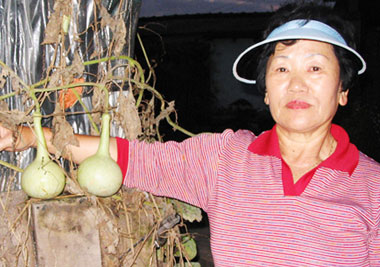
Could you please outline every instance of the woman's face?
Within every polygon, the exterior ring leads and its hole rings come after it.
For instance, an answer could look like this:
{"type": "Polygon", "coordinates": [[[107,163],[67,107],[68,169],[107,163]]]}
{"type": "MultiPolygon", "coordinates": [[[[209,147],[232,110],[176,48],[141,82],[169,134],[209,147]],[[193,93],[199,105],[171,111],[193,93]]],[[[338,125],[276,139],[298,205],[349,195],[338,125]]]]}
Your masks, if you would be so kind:
{"type": "Polygon", "coordinates": [[[344,106],[347,102],[347,97],[348,91],[342,93],[339,64],[332,45],[323,42],[308,40],[299,40],[293,44],[288,46],[281,43],[277,43],[274,54],[268,59],[266,74],[266,89],[265,102],[269,107],[273,118],[279,126],[293,132],[308,132],[330,124],[337,110],[339,104],[344,106]]]}

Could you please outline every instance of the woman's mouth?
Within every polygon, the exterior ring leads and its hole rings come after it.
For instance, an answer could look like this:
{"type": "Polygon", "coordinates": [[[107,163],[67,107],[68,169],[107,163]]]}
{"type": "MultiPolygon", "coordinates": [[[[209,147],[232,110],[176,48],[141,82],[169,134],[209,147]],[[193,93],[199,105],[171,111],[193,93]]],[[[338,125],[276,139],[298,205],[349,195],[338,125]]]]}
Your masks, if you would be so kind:
{"type": "Polygon", "coordinates": [[[310,107],[311,105],[309,103],[302,101],[298,100],[294,100],[287,103],[286,107],[290,109],[306,109],[310,107]]]}

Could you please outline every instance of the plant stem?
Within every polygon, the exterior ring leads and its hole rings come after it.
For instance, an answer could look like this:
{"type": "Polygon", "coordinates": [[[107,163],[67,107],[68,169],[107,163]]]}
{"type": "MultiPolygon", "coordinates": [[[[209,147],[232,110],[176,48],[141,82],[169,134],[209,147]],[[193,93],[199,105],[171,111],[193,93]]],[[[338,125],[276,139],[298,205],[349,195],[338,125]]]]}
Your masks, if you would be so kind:
{"type": "MultiPolygon", "coordinates": [[[[95,64],[112,60],[123,59],[128,61],[131,65],[136,67],[140,73],[139,77],[140,81],[134,79],[128,78],[121,78],[122,80],[126,81],[131,81],[137,85],[140,89],[139,95],[136,104],[137,108],[139,106],[142,100],[144,90],[147,89],[155,94],[159,98],[162,103],[161,110],[163,110],[165,104],[163,103],[165,102],[162,96],[157,90],[150,86],[145,83],[145,79],[143,74],[143,70],[140,64],[136,61],[130,57],[121,55],[122,56],[114,56],[102,58],[94,60],[87,61],[82,64],[85,66],[95,64]]],[[[22,80],[18,78],[23,86],[27,88],[30,93],[31,98],[33,99],[36,107],[36,111],[40,112],[40,106],[38,100],[35,95],[35,93],[40,93],[45,92],[56,91],[62,89],[66,89],[79,86],[100,86],[104,90],[107,96],[106,107],[106,112],[108,112],[108,91],[105,85],[100,85],[96,83],[86,82],[82,83],[78,83],[62,86],[57,87],[40,89],[36,89],[36,87],[40,86],[47,82],[49,78],[43,80],[30,86],[29,86],[22,82],[22,80]]],[[[165,116],[167,122],[174,128],[180,131],[189,136],[193,136],[196,135],[186,130],[175,123],[171,120],[169,116],[165,116]]],[[[87,108],[81,100],[80,102],[88,115],[94,129],[99,133],[99,131],[96,125],[89,114],[90,113],[87,108]]],[[[0,65],[1,65],[17,77],[18,77],[6,64],[0,61],[0,65]]],[[[1,96],[0,95],[0,100],[16,95],[16,92],[1,96]]],[[[75,92],[74,93],[79,101],[80,96],[75,92]]]]}
{"type": "Polygon", "coordinates": [[[104,100],[105,102],[105,111],[103,112],[108,113],[109,105],[109,91],[105,85],[104,84],[100,84],[99,87],[102,91],[103,90],[105,98],[104,100]]]}
{"type": "Polygon", "coordinates": [[[69,89],[74,87],[87,86],[99,87],[102,86],[97,83],[89,82],[84,82],[80,83],[71,83],[71,84],[54,87],[46,88],[40,88],[30,87],[33,88],[34,92],[38,93],[49,92],[57,91],[63,89],[69,89]]]}
{"type": "MultiPolygon", "coordinates": [[[[131,81],[140,87],[143,88],[147,89],[153,93],[161,102],[161,110],[165,109],[164,108],[165,102],[163,96],[154,88],[144,83],[141,83],[133,79],[131,79],[131,81]]],[[[165,117],[168,123],[174,128],[189,136],[194,136],[196,135],[186,130],[178,125],[172,121],[168,115],[165,117]]]]}
{"type": "Polygon", "coordinates": [[[109,145],[110,125],[110,115],[107,111],[107,113],[103,113],[102,118],[102,126],[100,140],[99,146],[97,152],[97,154],[107,156],[109,156],[109,145]]]}
{"type": "Polygon", "coordinates": [[[95,64],[112,60],[123,59],[128,61],[133,66],[137,67],[138,70],[140,74],[140,78],[142,82],[145,82],[145,79],[143,75],[143,70],[140,64],[135,60],[128,56],[122,55],[118,56],[114,56],[102,58],[94,60],[87,61],[82,64],[85,66],[95,64]]]}
{"type": "Polygon", "coordinates": [[[13,96],[17,95],[17,92],[10,92],[12,93],[5,94],[0,96],[0,100],[3,100],[13,96]]]}
{"type": "Polygon", "coordinates": [[[40,112],[36,110],[33,114],[34,125],[34,129],[37,139],[37,153],[36,158],[43,160],[43,158],[49,159],[49,155],[47,149],[46,140],[43,132],[41,123],[42,117],[40,112]]]}
{"type": "Polygon", "coordinates": [[[138,39],[140,45],[145,59],[146,64],[148,65],[149,71],[149,75],[147,79],[148,82],[152,73],[153,73],[152,68],[150,63],[144,46],[139,33],[136,34],[136,35],[138,39]]]}
{"type": "Polygon", "coordinates": [[[0,160],[0,165],[2,165],[6,167],[14,170],[18,172],[23,172],[24,170],[14,165],[4,161],[0,160]]]}
{"type": "Polygon", "coordinates": [[[81,97],[78,92],[74,89],[72,89],[72,91],[75,95],[77,98],[77,99],[83,108],[86,113],[87,116],[92,126],[98,135],[100,132],[99,130],[91,115],[89,110],[82,100],[81,97]]]}
{"type": "MultiPolygon", "coordinates": [[[[98,87],[102,86],[96,83],[88,82],[84,82],[82,83],[73,83],[68,85],[50,88],[38,89],[34,89],[33,88],[34,92],[40,93],[45,92],[57,91],[63,89],[69,89],[75,87],[73,88],[80,86],[89,86],[98,87]]],[[[72,89],[73,94],[74,93],[84,110],[87,115],[90,122],[92,126],[99,135],[100,132],[98,128],[90,114],[91,113],[87,107],[83,102],[80,95],[78,93],[75,89],[72,89]]]]}

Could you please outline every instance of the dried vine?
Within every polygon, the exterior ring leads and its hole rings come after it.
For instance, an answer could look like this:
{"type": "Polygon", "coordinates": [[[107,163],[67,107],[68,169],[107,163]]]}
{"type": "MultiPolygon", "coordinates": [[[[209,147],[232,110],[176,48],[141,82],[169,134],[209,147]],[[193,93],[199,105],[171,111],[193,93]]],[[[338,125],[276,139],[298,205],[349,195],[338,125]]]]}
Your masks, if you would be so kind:
{"type": "MultiPolygon", "coordinates": [[[[184,220],[201,220],[200,210],[178,201],[155,197],[150,194],[133,189],[122,188],[115,196],[104,198],[99,198],[86,194],[78,185],[76,179],[76,166],[70,161],[60,161],[61,154],[70,159],[65,148],[68,144],[76,145],[74,130],[65,118],[85,114],[90,124],[92,134],[98,134],[100,112],[107,111],[111,113],[116,127],[120,128],[126,138],[150,142],[156,140],[160,141],[159,124],[164,119],[174,128],[192,137],[193,134],[179,126],[170,116],[176,117],[174,102],[167,102],[155,87],[155,75],[139,35],[138,39],[149,67],[146,73],[138,62],[132,58],[122,54],[125,50],[127,29],[123,17],[123,0],[119,3],[120,9],[114,14],[109,14],[99,0],[94,0],[94,22],[88,30],[94,31],[93,47],[89,49],[92,53],[88,61],[83,61],[83,52],[80,53],[81,37],[85,32],[73,32],[76,14],[74,14],[70,1],[56,0],[46,28],[44,41],[41,45],[55,47],[50,63],[46,68],[43,79],[29,86],[10,68],[5,63],[0,61],[0,90],[11,82],[13,91],[0,96],[0,123],[11,129],[16,129],[21,125],[30,125],[32,113],[41,108],[46,101],[54,103],[55,108],[52,113],[44,115],[44,118],[52,118],[53,143],[58,152],[55,159],[66,173],[68,178],[64,193],[56,199],[84,197],[89,204],[97,208],[103,266],[186,266],[195,257],[193,241],[190,236],[180,230],[184,220]],[[22,96],[28,104],[27,111],[9,110],[4,100],[16,96],[22,96]],[[112,37],[106,46],[102,40],[103,32],[108,32],[112,37]],[[115,104],[110,103],[109,98],[112,93],[118,95],[115,104]],[[91,94],[91,105],[87,106],[83,98],[91,94]],[[160,104],[159,115],[155,115],[155,104],[158,99],[160,104]],[[89,66],[96,66],[96,74],[86,71],[89,66]],[[71,109],[74,105],[81,107],[81,111],[71,109]],[[67,57],[74,50],[72,58],[67,57]],[[75,38],[69,38],[70,33],[75,38]]],[[[37,199],[26,199],[16,218],[8,215],[8,202],[0,201],[1,210],[4,215],[4,224],[9,230],[10,235],[18,241],[12,253],[14,262],[5,256],[6,248],[0,249],[0,260],[10,264],[21,261],[28,265],[33,254],[30,247],[25,244],[30,237],[31,219],[31,204],[41,201],[37,199]]],[[[1,164],[17,171],[23,171],[19,167],[0,161],[1,164]]]]}

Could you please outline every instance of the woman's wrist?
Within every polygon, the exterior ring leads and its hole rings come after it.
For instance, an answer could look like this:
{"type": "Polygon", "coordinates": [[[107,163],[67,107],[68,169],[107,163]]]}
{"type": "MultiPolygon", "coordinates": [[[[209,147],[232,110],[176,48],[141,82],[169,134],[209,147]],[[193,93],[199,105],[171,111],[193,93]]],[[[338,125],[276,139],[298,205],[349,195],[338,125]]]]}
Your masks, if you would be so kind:
{"type": "Polygon", "coordinates": [[[15,140],[14,143],[14,150],[17,151],[22,151],[32,147],[35,147],[35,136],[32,131],[30,127],[22,126],[22,125],[18,127],[17,131],[14,135],[15,140]]]}

